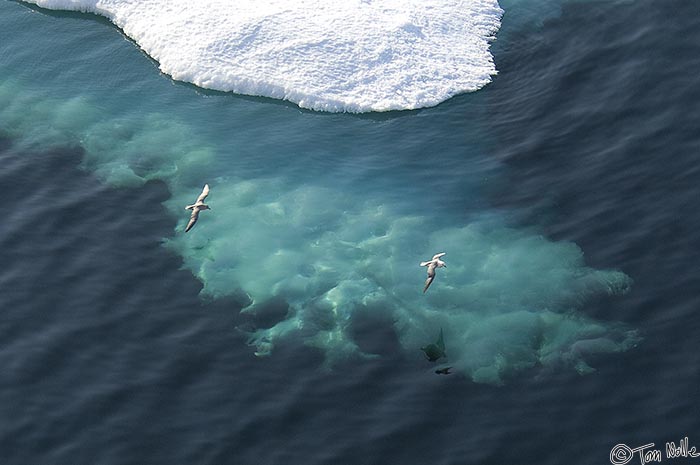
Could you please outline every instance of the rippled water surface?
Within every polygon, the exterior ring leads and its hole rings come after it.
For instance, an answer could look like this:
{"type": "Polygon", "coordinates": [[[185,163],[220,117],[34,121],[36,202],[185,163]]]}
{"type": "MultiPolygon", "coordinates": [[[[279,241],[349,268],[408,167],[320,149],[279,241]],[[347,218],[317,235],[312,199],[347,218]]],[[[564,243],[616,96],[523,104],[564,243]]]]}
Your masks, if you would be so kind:
{"type": "Polygon", "coordinates": [[[700,443],[698,432],[698,239],[699,134],[700,10],[692,0],[631,2],[503,2],[503,26],[492,48],[499,73],[487,87],[424,110],[356,115],[310,112],[280,101],[212,92],[175,82],[108,21],[88,15],[47,11],[10,1],[0,2],[0,183],[5,215],[0,237],[5,265],[0,270],[0,361],[5,369],[0,379],[0,461],[4,464],[231,463],[608,464],[613,446],[655,444],[667,462],[692,463],[700,459],[666,458],[666,441],[700,443]],[[184,205],[194,200],[205,181],[211,185],[210,207],[186,236],[184,205]],[[425,296],[421,292],[426,272],[417,263],[444,249],[446,264],[425,296]],[[435,340],[442,328],[448,358],[431,365],[418,348],[435,340]],[[454,374],[439,377],[433,370],[452,365],[454,374]]]}

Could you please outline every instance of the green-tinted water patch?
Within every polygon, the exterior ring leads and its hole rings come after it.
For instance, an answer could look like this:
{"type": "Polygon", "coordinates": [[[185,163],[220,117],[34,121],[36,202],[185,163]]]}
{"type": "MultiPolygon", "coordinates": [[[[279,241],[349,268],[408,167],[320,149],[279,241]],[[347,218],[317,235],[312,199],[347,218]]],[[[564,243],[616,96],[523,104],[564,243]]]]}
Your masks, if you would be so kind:
{"type": "MultiPolygon", "coordinates": [[[[248,329],[254,353],[266,355],[287,338],[298,338],[324,352],[329,367],[346,357],[373,356],[354,340],[351,326],[356,314],[370,312],[388,315],[407,354],[418,357],[417,348],[434,338],[439,328],[445,328],[445,344],[450,363],[477,382],[498,383],[526,368],[566,365],[586,373],[590,354],[624,351],[639,341],[636,332],[621,324],[592,321],[582,311],[591,297],[624,294],[632,283],[621,271],[590,269],[575,244],[551,241],[529,229],[508,227],[507,216],[487,206],[480,194],[489,179],[498,178],[500,168],[488,155],[478,122],[483,108],[479,95],[465,96],[430,110],[379,118],[317,114],[282,105],[218,94],[201,94],[186,86],[173,86],[168,78],[156,75],[133,45],[122,40],[123,70],[116,85],[98,86],[100,74],[89,61],[70,71],[81,78],[74,83],[45,81],[41,87],[26,77],[26,62],[15,62],[0,87],[0,123],[19,144],[74,144],[86,150],[83,166],[113,186],[137,186],[149,180],[164,181],[173,197],[165,202],[176,232],[165,244],[181,256],[184,264],[203,284],[203,296],[210,298],[239,297],[250,314],[275,304],[286,309],[266,327],[248,329]],[[210,206],[191,233],[182,233],[189,214],[183,207],[194,200],[205,182],[211,185],[210,206]],[[417,264],[444,250],[449,268],[440,270],[429,292],[421,294],[426,271],[417,264]]],[[[69,18],[96,35],[103,24],[69,18]]],[[[41,44],[58,55],[71,52],[48,42],[41,44]]],[[[60,21],[65,18],[24,16],[25,21],[60,21]]],[[[105,36],[92,47],[112,47],[114,38],[105,36]]]]}

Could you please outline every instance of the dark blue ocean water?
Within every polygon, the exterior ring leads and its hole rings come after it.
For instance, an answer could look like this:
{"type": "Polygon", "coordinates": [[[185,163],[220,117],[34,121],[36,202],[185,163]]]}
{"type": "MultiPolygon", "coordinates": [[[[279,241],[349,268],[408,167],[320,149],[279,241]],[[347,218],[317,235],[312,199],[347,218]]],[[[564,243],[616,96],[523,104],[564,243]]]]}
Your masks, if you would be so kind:
{"type": "MultiPolygon", "coordinates": [[[[666,458],[665,443],[686,437],[700,447],[699,268],[700,116],[700,5],[690,0],[585,2],[552,6],[545,16],[533,5],[505,5],[504,26],[493,48],[499,74],[488,87],[423,111],[359,116],[318,114],[276,101],[205,92],[158,74],[157,66],[104,20],[77,14],[49,13],[9,1],[0,2],[0,191],[5,221],[0,229],[3,263],[0,273],[0,464],[38,464],[607,464],[613,446],[655,444],[666,463],[696,463],[700,458],[666,458]],[[364,310],[353,313],[348,331],[363,350],[381,355],[377,359],[351,358],[324,370],[325,353],[294,336],[278,340],[270,357],[256,358],[241,328],[273,326],[287,310],[273,304],[256,317],[241,315],[239,294],[222,295],[219,276],[231,271],[221,236],[191,236],[194,247],[211,255],[201,266],[196,253],[178,245],[182,186],[197,185],[204,176],[219,183],[219,198],[230,195],[215,177],[230,178],[229,171],[264,184],[272,173],[285,175],[270,184],[306,207],[300,211],[315,218],[314,192],[298,187],[338,188],[343,194],[324,200],[363,218],[352,206],[378,199],[400,215],[439,209],[441,226],[461,226],[475,218],[497,216],[507,243],[525,233],[579,246],[589,268],[620,270],[634,281],[627,295],[588,295],[572,312],[600,322],[620,322],[638,330],[643,340],[625,352],[593,354],[587,361],[596,371],[582,376],[569,366],[513,370],[502,385],[478,383],[462,373],[439,377],[417,349],[408,351],[394,325],[396,314],[364,310]],[[171,170],[170,157],[194,150],[207,166],[194,163],[184,175],[171,170]],[[445,180],[426,197],[416,186],[435,175],[445,180]],[[162,157],[147,154],[154,147],[162,148],[162,157]]],[[[296,223],[280,223],[291,238],[290,250],[315,232],[297,232],[296,223]]],[[[276,245],[259,230],[250,238],[236,228],[240,242],[276,245]]],[[[431,299],[456,276],[456,270],[431,287],[431,299]]],[[[264,205],[286,208],[289,216],[299,213],[279,199],[269,198],[264,205]]],[[[502,273],[505,300],[514,285],[524,285],[502,273]]],[[[203,216],[197,234],[215,226],[215,216],[203,216]]],[[[356,229],[323,225],[342,237],[356,229]]],[[[273,270],[253,270],[255,280],[264,281],[273,270]]],[[[213,215],[225,205],[212,191],[213,215]]],[[[319,221],[333,223],[335,216],[323,213],[319,221]]]]}

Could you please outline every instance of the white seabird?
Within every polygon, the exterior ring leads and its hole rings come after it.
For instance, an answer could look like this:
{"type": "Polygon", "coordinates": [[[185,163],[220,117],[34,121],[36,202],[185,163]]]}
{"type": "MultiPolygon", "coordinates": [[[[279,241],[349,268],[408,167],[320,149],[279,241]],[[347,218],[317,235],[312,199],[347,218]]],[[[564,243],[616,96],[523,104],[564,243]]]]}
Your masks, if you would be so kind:
{"type": "Polygon", "coordinates": [[[194,225],[197,222],[200,211],[210,209],[210,207],[204,203],[205,198],[209,195],[209,188],[208,184],[205,184],[204,188],[194,204],[185,207],[186,210],[192,210],[191,216],[189,221],[185,229],[185,232],[188,232],[194,225]]]}
{"type": "Polygon", "coordinates": [[[424,286],[423,293],[425,293],[431,284],[435,277],[435,269],[441,267],[446,267],[446,263],[439,259],[447,253],[442,252],[434,255],[430,261],[422,262],[421,261],[420,266],[427,266],[427,273],[428,277],[426,281],[424,286]]]}

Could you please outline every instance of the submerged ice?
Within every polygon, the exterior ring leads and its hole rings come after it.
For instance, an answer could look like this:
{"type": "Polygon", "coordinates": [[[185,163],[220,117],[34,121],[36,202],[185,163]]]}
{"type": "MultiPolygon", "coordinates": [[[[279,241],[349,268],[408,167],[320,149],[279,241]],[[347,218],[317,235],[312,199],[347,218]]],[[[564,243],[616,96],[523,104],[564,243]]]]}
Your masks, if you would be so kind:
{"type": "MultiPolygon", "coordinates": [[[[359,205],[345,194],[305,185],[288,190],[276,179],[256,180],[224,179],[216,187],[217,197],[211,201],[217,211],[226,210],[197,232],[196,240],[176,234],[167,244],[184,257],[186,266],[204,283],[203,293],[214,297],[242,292],[248,296],[246,312],[256,313],[256,308],[282,297],[289,308],[284,317],[273,326],[252,331],[249,338],[258,355],[270,354],[277,342],[287,337],[301,337],[307,344],[324,349],[331,365],[339,358],[365,355],[352,339],[351,323],[358,312],[389,312],[402,345],[412,354],[443,327],[450,364],[480,382],[498,383],[520,369],[569,365],[582,372],[591,370],[586,359],[597,350],[602,353],[624,350],[637,342],[636,334],[622,325],[596,322],[577,312],[591,296],[625,294],[631,282],[622,272],[596,270],[586,267],[580,249],[571,243],[554,243],[532,233],[506,227],[499,219],[483,217],[468,224],[429,231],[433,219],[425,215],[405,216],[370,200],[359,205]],[[440,248],[450,251],[450,265],[429,293],[423,295],[424,270],[417,265],[426,252],[440,248]]],[[[175,198],[167,203],[176,209],[181,199],[175,198]]]]}
{"type": "Polygon", "coordinates": [[[632,282],[620,271],[592,269],[586,265],[581,250],[572,243],[551,241],[532,231],[508,227],[499,213],[486,210],[474,213],[468,221],[458,214],[446,221],[430,208],[419,207],[409,211],[391,198],[368,194],[359,188],[351,192],[306,180],[301,182],[281,168],[266,176],[245,176],[235,162],[217,163],[218,149],[199,137],[190,125],[169,114],[131,112],[130,117],[111,116],[85,98],[64,100],[5,81],[0,84],[0,122],[9,136],[44,143],[80,143],[85,150],[84,166],[109,184],[126,187],[154,179],[165,181],[173,196],[166,203],[175,224],[175,232],[164,244],[182,257],[184,266],[203,283],[202,295],[209,298],[237,296],[245,313],[267,312],[270,306],[282,307],[271,324],[247,328],[249,341],[257,355],[273,354],[279,343],[290,337],[322,350],[329,366],[346,357],[372,357],[353,336],[353,324],[360,313],[386,315],[408,357],[421,357],[419,349],[444,329],[445,351],[452,367],[478,382],[499,383],[523,369],[567,366],[584,373],[591,370],[592,357],[626,350],[638,342],[637,332],[621,323],[593,320],[585,315],[585,307],[592,297],[625,294],[632,282]],[[189,218],[181,208],[200,193],[204,179],[212,186],[207,202],[213,209],[187,236],[182,232],[189,218]],[[448,252],[449,265],[424,295],[425,269],[418,264],[437,251],[448,252]]]}
{"type": "Polygon", "coordinates": [[[204,88],[288,100],[304,108],[335,112],[357,112],[401,110],[433,106],[457,94],[475,90],[487,84],[496,72],[489,46],[499,26],[502,12],[496,0],[351,0],[340,2],[317,0],[240,0],[233,2],[214,0],[98,0],[28,0],[41,7],[91,12],[107,17],[159,63],[162,71],[177,80],[190,82],[204,88]]]}

